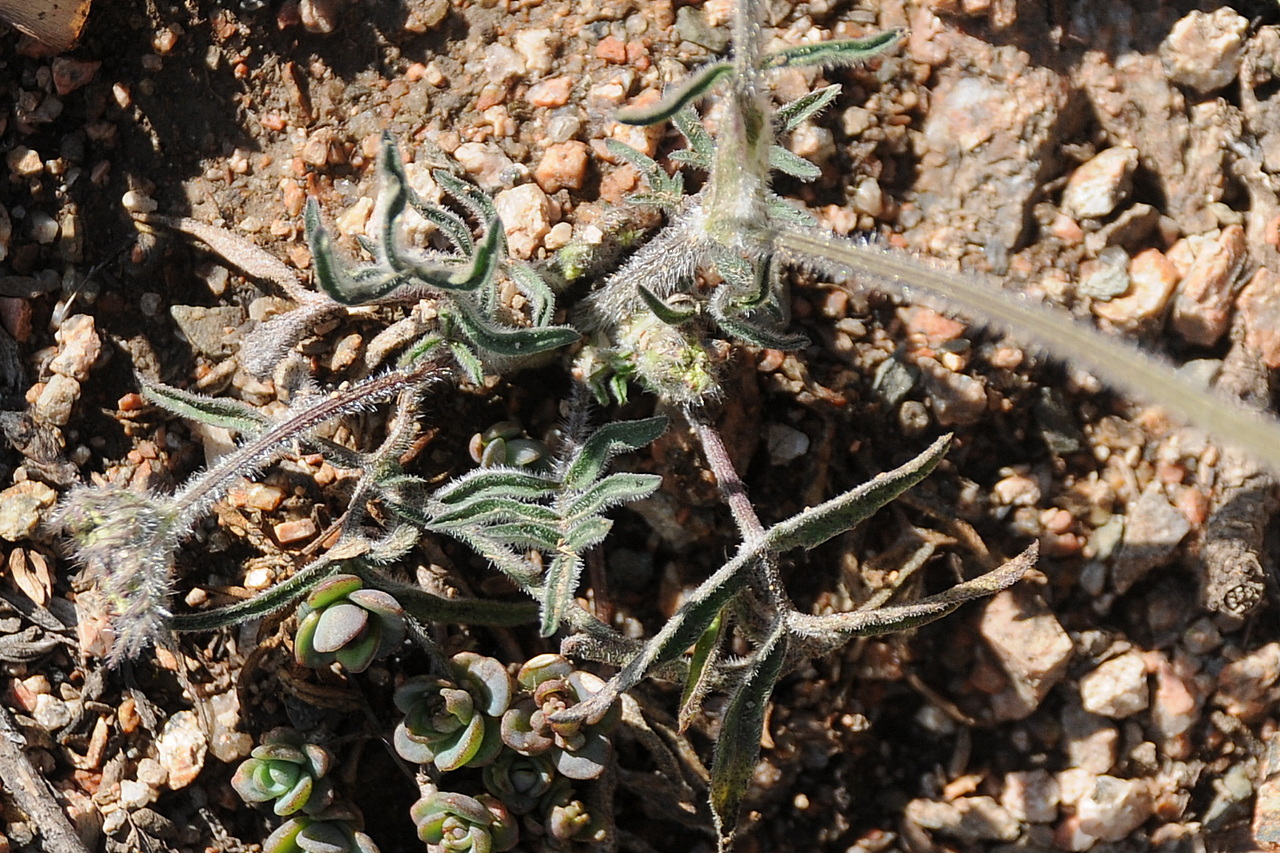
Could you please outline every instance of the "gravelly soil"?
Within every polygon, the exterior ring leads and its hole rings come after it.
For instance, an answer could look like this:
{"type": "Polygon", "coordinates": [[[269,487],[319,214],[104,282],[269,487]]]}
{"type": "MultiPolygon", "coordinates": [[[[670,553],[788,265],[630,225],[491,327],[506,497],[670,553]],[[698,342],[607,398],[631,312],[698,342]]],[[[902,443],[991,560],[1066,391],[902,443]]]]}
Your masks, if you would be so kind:
{"type": "MultiPolygon", "coordinates": [[[[138,230],[124,205],[230,228],[305,272],[300,212],[308,194],[347,238],[364,229],[379,135],[388,129],[417,169],[453,158],[487,191],[534,184],[545,190],[547,224],[516,227],[535,260],[565,239],[608,224],[637,177],[603,150],[609,135],[665,155],[676,136],[638,133],[611,120],[616,107],[651,94],[723,48],[728,3],[602,2],[586,10],[559,1],[451,6],[425,0],[333,0],[333,33],[307,32],[292,6],[97,2],[80,47],[58,60],[15,32],[0,38],[0,151],[6,156],[0,200],[0,390],[8,447],[0,451],[5,599],[25,606],[0,612],[6,634],[3,703],[27,736],[31,761],[59,792],[91,849],[233,849],[262,840],[267,826],[228,787],[233,762],[263,732],[286,721],[333,736],[347,784],[383,851],[420,849],[404,811],[418,795],[378,742],[393,726],[393,681],[426,665],[411,653],[350,681],[297,671],[275,635],[183,639],[184,663],[165,655],[104,674],[89,620],[60,635],[42,613],[75,623],[75,570],[45,527],[54,494],[89,476],[167,490],[202,463],[210,438],[141,404],[133,373],[268,405],[275,390],[236,370],[236,336],[273,306],[262,291],[177,235],[138,230]],[[146,782],[162,721],[196,705],[218,716],[213,748],[189,779],[146,782]],[[92,315],[103,352],[54,400],[54,327],[75,313],[92,315]]],[[[805,607],[848,610],[932,541],[940,554],[911,586],[931,591],[1040,541],[1039,571],[1014,591],[911,634],[862,642],[786,678],[776,694],[738,850],[1249,850],[1277,839],[1273,707],[1280,664],[1273,595],[1275,482],[1245,460],[1010,340],[873,292],[852,292],[798,276],[794,315],[814,345],[799,353],[740,351],[728,362],[722,430],[765,522],[785,517],[916,453],[941,431],[955,430],[956,446],[926,486],[861,529],[784,567],[792,595],[805,607]]],[[[867,2],[775,3],[767,24],[781,45],[909,26],[904,46],[872,67],[826,75],[845,87],[835,105],[791,144],[824,168],[814,185],[779,185],[842,233],[865,232],[941,264],[981,272],[1208,374],[1221,364],[1228,389],[1266,404],[1280,359],[1276,265],[1280,16],[1272,3],[1240,3],[1171,39],[1176,23],[1214,3],[867,2]]],[[[621,618],[650,631],[733,545],[730,520],[687,432],[675,429],[631,465],[665,474],[661,498],[617,516],[608,593],[621,618]]],[[[267,475],[287,498],[269,512],[229,499],[184,551],[180,589],[189,605],[247,595],[298,565],[315,536],[281,542],[282,523],[326,525],[341,508],[320,460],[301,458],[267,475]]],[[[559,364],[435,400],[418,463],[442,475],[465,470],[470,434],[513,415],[535,436],[555,426],[570,382],[559,364]]],[[[625,742],[616,813],[623,850],[714,849],[705,815],[683,828],[644,783],[649,759],[625,742]]],[[[353,318],[302,344],[324,383],[348,378],[348,354],[390,318],[353,318]]],[[[437,639],[518,661],[548,648],[530,633],[440,632],[437,639]]],[[[427,542],[413,555],[419,566],[446,566],[483,592],[487,573],[459,549],[427,542]]],[[[38,830],[8,797],[1,800],[9,849],[40,849],[38,830]]],[[[654,718],[672,714],[676,696],[656,685],[640,690],[654,718]]],[[[782,99],[823,82],[799,71],[776,80],[782,99]]],[[[707,759],[718,708],[691,740],[707,759]]],[[[626,415],[646,414],[654,405],[636,393],[626,415]]]]}

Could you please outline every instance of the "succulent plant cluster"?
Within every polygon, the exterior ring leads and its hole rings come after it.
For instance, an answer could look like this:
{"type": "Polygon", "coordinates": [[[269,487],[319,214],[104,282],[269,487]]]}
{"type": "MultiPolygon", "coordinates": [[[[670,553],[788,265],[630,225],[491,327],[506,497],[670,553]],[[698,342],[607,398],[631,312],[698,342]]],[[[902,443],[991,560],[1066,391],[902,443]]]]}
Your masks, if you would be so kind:
{"type": "Polygon", "coordinates": [[[295,730],[281,728],[270,731],[236,771],[232,779],[232,786],[245,802],[256,805],[271,802],[274,814],[288,818],[263,843],[264,853],[377,853],[378,849],[370,837],[363,832],[360,814],[351,806],[335,801],[335,793],[328,777],[334,758],[326,748],[306,740],[295,730]]]}
{"type": "Polygon", "coordinates": [[[562,723],[553,718],[557,712],[574,706],[604,686],[602,681],[589,673],[576,670],[566,658],[552,654],[539,655],[522,665],[514,681],[498,660],[465,651],[450,658],[448,677],[414,676],[397,689],[394,702],[405,715],[395,730],[393,744],[402,758],[447,773],[467,767],[482,769],[480,780],[486,793],[476,796],[433,790],[414,807],[414,818],[422,839],[442,851],[507,850],[515,843],[521,818],[529,835],[549,837],[558,848],[574,841],[603,841],[608,829],[600,808],[591,809],[577,796],[573,783],[593,780],[605,773],[613,755],[608,735],[617,721],[616,711],[593,723],[562,723]]]}

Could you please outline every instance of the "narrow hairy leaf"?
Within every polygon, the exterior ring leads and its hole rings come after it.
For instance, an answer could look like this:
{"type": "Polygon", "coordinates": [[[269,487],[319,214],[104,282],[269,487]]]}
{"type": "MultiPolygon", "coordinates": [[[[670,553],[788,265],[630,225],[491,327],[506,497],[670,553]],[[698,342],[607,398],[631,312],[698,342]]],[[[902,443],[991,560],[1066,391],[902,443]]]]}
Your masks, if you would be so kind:
{"type": "Polygon", "coordinates": [[[209,631],[261,617],[284,607],[304,596],[321,581],[338,571],[341,565],[322,558],[312,563],[289,578],[266,590],[253,598],[236,604],[207,611],[172,615],[167,620],[169,627],[178,632],[209,631]]]}
{"type": "MultiPolygon", "coordinates": [[[[531,521],[496,523],[485,527],[484,535],[493,541],[522,548],[535,548],[547,552],[555,551],[561,540],[560,531],[553,525],[531,521]]],[[[442,531],[460,525],[439,526],[442,531]]]]}
{"type": "Polygon", "coordinates": [[[398,258],[398,222],[406,207],[408,195],[408,182],[398,150],[390,133],[385,130],[381,139],[378,160],[378,170],[380,189],[373,213],[372,220],[377,238],[372,248],[374,256],[383,264],[400,271],[403,267],[398,258]]]}
{"type": "Polygon", "coordinates": [[[527,503],[507,497],[483,497],[454,506],[448,511],[432,516],[433,525],[446,525],[460,523],[479,525],[520,520],[538,522],[555,522],[559,518],[556,512],[547,507],[527,503]]]}
{"type": "Polygon", "coordinates": [[[724,606],[745,586],[752,566],[759,557],[757,549],[744,549],[692,592],[681,607],[654,637],[646,643],[643,649],[592,698],[564,711],[557,712],[553,719],[566,722],[598,720],[606,713],[618,695],[632,688],[652,669],[677,658],[703,635],[724,606]]]}
{"type": "MultiPolygon", "coordinates": [[[[481,223],[487,227],[499,219],[493,199],[473,185],[444,170],[436,169],[432,174],[438,185],[481,223]]],[[[501,245],[502,253],[506,251],[504,233],[501,245]]]]}
{"type": "Polygon", "coordinates": [[[729,62],[713,62],[699,68],[678,84],[666,92],[658,103],[639,107],[632,106],[619,111],[615,118],[622,123],[632,125],[652,125],[671,118],[703,95],[716,83],[731,74],[733,66],[729,62]]]}
{"type": "Polygon", "coordinates": [[[681,134],[685,137],[689,145],[689,150],[694,158],[689,162],[705,170],[710,169],[715,150],[712,138],[702,123],[698,114],[693,108],[689,107],[678,112],[672,117],[673,123],[681,134]]]}
{"type": "Polygon", "coordinates": [[[842,87],[838,84],[832,84],[816,90],[779,107],[774,116],[775,122],[783,132],[794,130],[801,123],[819,113],[837,97],[842,87]]]}
{"type": "Polygon", "coordinates": [[[710,801],[720,839],[720,850],[728,850],[735,829],[742,800],[758,762],[765,717],[769,699],[780,674],[787,652],[786,619],[779,617],[758,649],[754,653],[752,663],[731,695],[723,716],[723,721],[716,744],[711,772],[710,801]]]}
{"type": "Polygon", "coordinates": [[[564,487],[571,490],[584,490],[599,478],[605,466],[618,453],[634,451],[657,439],[666,430],[667,420],[663,415],[641,420],[609,423],[595,431],[584,444],[569,466],[563,478],[564,487]]]}
{"type": "Polygon", "coordinates": [[[576,553],[581,553],[603,541],[612,527],[612,521],[598,517],[590,517],[573,524],[569,529],[564,538],[563,549],[576,553]]]}
{"type": "Polygon", "coordinates": [[[803,613],[792,613],[786,618],[791,629],[797,636],[838,639],[842,642],[852,637],[872,637],[926,625],[952,613],[967,601],[992,595],[1012,586],[1034,567],[1040,552],[1039,544],[1034,542],[1027,549],[998,568],[939,593],[910,603],[851,613],[837,613],[827,616],[813,616],[803,613]]]}
{"type": "Polygon", "coordinates": [[[712,623],[698,640],[691,655],[688,673],[684,682],[678,713],[678,731],[684,732],[700,710],[702,701],[710,689],[711,676],[720,657],[719,649],[726,622],[725,613],[722,609],[716,616],[712,623]]]}
{"type": "Polygon", "coordinates": [[[404,277],[392,271],[369,266],[361,268],[354,273],[349,272],[338,257],[332,238],[321,223],[318,203],[311,197],[307,203],[304,219],[308,245],[312,255],[316,283],[329,297],[343,305],[359,305],[382,298],[404,284],[404,277]]]}
{"type": "Polygon", "coordinates": [[[678,173],[674,176],[669,176],[655,160],[631,146],[614,139],[606,139],[605,144],[608,151],[616,157],[624,160],[635,168],[653,190],[660,196],[672,196],[677,203],[683,193],[683,180],[678,173]]]}
{"type": "Polygon", "coordinates": [[[926,477],[940,461],[948,448],[952,435],[948,434],[941,437],[915,458],[893,470],[879,474],[870,481],[852,490],[775,525],[766,532],[766,542],[776,553],[798,547],[810,549],[850,529],[926,477]]]}
{"type": "Polygon", "coordinates": [[[452,316],[469,339],[482,349],[502,356],[524,356],[558,348],[575,342],[580,336],[576,329],[566,326],[532,327],[499,327],[483,317],[465,300],[454,301],[455,312],[452,316]]]}
{"type": "Polygon", "coordinates": [[[411,617],[424,624],[439,622],[464,625],[485,625],[506,627],[530,623],[537,619],[538,609],[534,602],[505,602],[482,599],[446,598],[432,594],[419,587],[395,581],[376,571],[362,569],[360,573],[367,586],[390,593],[411,617]]]}
{"type": "Polygon", "coordinates": [[[453,212],[432,204],[427,204],[414,194],[410,194],[409,201],[414,210],[426,220],[436,226],[457,252],[463,255],[470,255],[474,250],[474,239],[468,226],[464,220],[453,212]]]}
{"type": "Polygon", "coordinates": [[[733,337],[755,346],[786,351],[800,350],[808,346],[810,342],[806,335],[800,334],[786,334],[747,320],[744,316],[728,313],[720,307],[719,302],[713,298],[711,305],[711,312],[718,325],[727,333],[733,337]]]}
{"type": "Polygon", "coordinates": [[[422,260],[405,262],[404,268],[424,284],[444,291],[474,291],[485,286],[491,281],[501,257],[504,234],[501,222],[494,218],[489,224],[470,257],[469,262],[464,264],[451,264],[422,260]]]}
{"type": "Polygon", "coordinates": [[[565,608],[572,605],[572,599],[580,578],[583,562],[578,553],[560,552],[552,561],[546,573],[541,608],[542,613],[540,632],[542,636],[549,637],[558,630],[565,608]]]}
{"type": "Polygon", "coordinates": [[[570,502],[564,513],[565,517],[570,519],[594,515],[615,506],[643,499],[649,496],[660,487],[662,479],[658,474],[616,473],[603,478],[570,502]]]}
{"type": "Polygon", "coordinates": [[[555,308],[555,296],[551,289],[539,274],[529,264],[521,262],[511,262],[508,268],[508,273],[520,292],[530,303],[530,314],[531,325],[538,327],[548,326],[551,322],[555,308]]]}
{"type": "Polygon", "coordinates": [[[768,55],[762,65],[767,69],[789,67],[822,67],[826,68],[849,67],[865,63],[896,45],[904,36],[906,31],[900,27],[859,39],[836,40],[811,43],[784,49],[768,55]]]}
{"type": "Polygon", "coordinates": [[[485,373],[484,365],[469,344],[462,341],[448,341],[447,345],[455,360],[468,380],[473,384],[479,386],[483,384],[485,373]]]}
{"type": "Polygon", "coordinates": [[[522,471],[478,469],[452,481],[433,494],[433,498],[442,504],[456,507],[464,502],[490,496],[523,499],[533,499],[547,494],[555,490],[558,484],[553,480],[522,471]]]}
{"type": "Polygon", "coordinates": [[[637,285],[636,289],[641,298],[650,311],[663,322],[669,325],[680,325],[694,318],[697,314],[697,306],[691,302],[679,306],[673,305],[660,298],[644,285],[637,285]]]}
{"type": "Polygon", "coordinates": [[[175,415],[209,425],[228,429],[243,435],[252,434],[272,424],[272,420],[260,411],[241,401],[228,398],[213,398],[164,385],[139,376],[138,380],[144,395],[148,399],[175,415]]]}
{"type": "Polygon", "coordinates": [[[805,182],[811,181],[821,176],[821,168],[810,161],[782,147],[776,145],[771,147],[769,157],[770,167],[805,182]]]}

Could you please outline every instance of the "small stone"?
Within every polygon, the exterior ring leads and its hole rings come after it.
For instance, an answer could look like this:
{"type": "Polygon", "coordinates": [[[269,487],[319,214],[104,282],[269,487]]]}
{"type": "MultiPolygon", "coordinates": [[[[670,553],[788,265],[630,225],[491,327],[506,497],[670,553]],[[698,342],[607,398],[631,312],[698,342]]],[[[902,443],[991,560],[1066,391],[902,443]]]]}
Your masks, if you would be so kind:
{"type": "Polygon", "coordinates": [[[939,425],[945,427],[971,425],[980,421],[986,415],[987,403],[986,385],[981,379],[951,371],[936,359],[920,356],[916,361],[921,370],[923,382],[939,425]]]}
{"type": "Polygon", "coordinates": [[[195,711],[185,710],[176,713],[169,718],[155,743],[158,761],[168,773],[168,783],[171,790],[178,790],[187,786],[197,778],[203,766],[207,750],[207,742],[195,711]]]}
{"type": "Polygon", "coordinates": [[[499,192],[493,199],[499,218],[505,224],[509,250],[516,259],[528,259],[534,254],[551,228],[552,206],[547,194],[538,184],[529,183],[499,192]]]}
{"type": "Polygon", "coordinates": [[[276,540],[283,546],[291,545],[312,539],[317,534],[318,529],[314,521],[308,518],[278,523],[272,527],[276,540]]]}
{"type": "Polygon", "coordinates": [[[1084,710],[1079,704],[1069,703],[1063,707],[1061,714],[1062,735],[1065,742],[1065,750],[1069,765],[1094,774],[1106,773],[1115,765],[1118,755],[1120,736],[1118,729],[1104,718],[1084,710]]]}
{"type": "Polygon", "coordinates": [[[125,192],[122,198],[122,204],[126,210],[136,213],[150,213],[155,211],[158,207],[158,203],[153,199],[141,192],[134,190],[130,190],[125,192]]]}
{"type": "Polygon", "coordinates": [[[51,70],[55,90],[59,96],[64,96],[81,88],[91,82],[101,65],[100,61],[83,60],[60,56],[54,58],[51,63],[51,70]]]}
{"type": "Polygon", "coordinates": [[[980,841],[1013,841],[1020,833],[1017,820],[990,796],[958,797],[950,802],[921,799],[912,800],[907,806],[905,815],[907,819],[924,828],[967,844],[973,844],[980,841]]]}
{"type": "Polygon", "coordinates": [[[1112,562],[1112,585],[1117,593],[1124,594],[1152,569],[1166,561],[1191,528],[1185,516],[1170,503],[1159,483],[1153,481],[1130,507],[1125,520],[1125,527],[1120,548],[1112,562]]]}
{"type": "Polygon", "coordinates": [[[304,140],[298,155],[306,165],[316,168],[323,168],[329,163],[336,136],[334,129],[330,127],[320,127],[304,140]]]}
{"type": "Polygon", "coordinates": [[[544,248],[549,252],[557,250],[568,244],[571,240],[573,231],[571,223],[561,222],[554,225],[543,241],[544,248]]]}
{"type": "Polygon", "coordinates": [[[531,86],[525,95],[526,101],[533,106],[546,108],[563,106],[568,102],[573,86],[573,79],[567,76],[559,76],[542,81],[531,86]]]}
{"type": "Polygon", "coordinates": [[[1162,317],[1179,279],[1177,268],[1157,249],[1151,248],[1141,252],[1131,260],[1129,268],[1130,287],[1124,295],[1109,301],[1095,301],[1091,308],[1095,314],[1122,329],[1135,330],[1147,323],[1162,317]]]}
{"type": "Polygon", "coordinates": [[[553,66],[560,38],[556,32],[547,28],[520,29],[513,37],[514,48],[522,57],[527,73],[541,75],[550,71],[553,66]]]}
{"type": "Polygon", "coordinates": [[[277,486],[263,483],[254,482],[238,487],[234,487],[227,493],[227,500],[232,506],[255,509],[260,511],[269,512],[276,510],[284,500],[285,495],[284,490],[277,486]]]}
{"type": "Polygon", "coordinates": [[[1240,293],[1237,302],[1240,320],[1244,328],[1245,344],[1259,355],[1265,365],[1272,370],[1280,368],[1280,275],[1265,267],[1260,267],[1240,293]]]}
{"type": "Polygon", "coordinates": [[[1121,841],[1140,826],[1153,814],[1154,806],[1149,783],[1142,779],[1124,779],[1103,775],[1097,777],[1091,790],[1075,804],[1080,831],[1095,838],[1106,841],[1121,841]]]}
{"type": "Polygon", "coordinates": [[[1200,717],[1200,708],[1193,673],[1181,671],[1190,667],[1178,665],[1184,661],[1171,661],[1160,652],[1153,650],[1145,654],[1148,667],[1155,675],[1156,685],[1152,698],[1150,717],[1153,727],[1164,740],[1163,748],[1165,753],[1175,758],[1186,758],[1189,754],[1189,744],[1183,744],[1178,740],[1197,723],[1200,717]],[[1177,754],[1185,751],[1187,755],[1177,754]]]}
{"type": "Polygon", "coordinates": [[[119,803],[124,809],[133,810],[148,805],[157,799],[158,793],[154,788],[138,780],[125,779],[119,782],[119,803]]]}
{"type": "Polygon", "coordinates": [[[1090,672],[1081,677],[1079,682],[1082,705],[1086,711],[1115,719],[1122,719],[1147,708],[1149,703],[1149,689],[1146,676],[1146,665],[1141,652],[1130,651],[1102,663],[1090,672]]]}
{"type": "Polygon", "coordinates": [[[168,310],[188,343],[203,355],[216,359],[224,358],[233,352],[239,341],[238,329],[245,321],[244,309],[238,306],[225,305],[212,307],[181,305],[174,305],[168,310]]]}
{"type": "Polygon", "coordinates": [[[851,200],[852,207],[856,212],[873,217],[878,217],[883,213],[884,207],[882,190],[877,180],[868,176],[860,181],[851,200]]]}
{"type": "Polygon", "coordinates": [[[81,394],[80,382],[59,374],[53,374],[45,384],[32,408],[32,414],[35,419],[47,424],[62,426],[69,421],[75,405],[81,394]]]}
{"type": "Polygon", "coordinates": [[[785,465],[799,458],[809,451],[810,441],[805,433],[788,425],[776,423],[770,423],[766,429],[766,440],[771,464],[777,466],[785,465]]]}
{"type": "Polygon", "coordinates": [[[483,63],[487,81],[491,83],[503,84],[510,79],[524,76],[527,69],[525,61],[521,54],[511,47],[498,43],[492,43],[485,48],[483,63]]]}
{"type": "Polygon", "coordinates": [[[1111,246],[1101,250],[1096,258],[1081,263],[1077,292],[1094,300],[1110,301],[1124,294],[1131,286],[1128,273],[1129,257],[1125,250],[1117,246],[1111,246]]]}
{"type": "Polygon", "coordinates": [[[534,180],[546,193],[554,193],[564,188],[571,189],[581,189],[584,184],[588,165],[589,147],[583,142],[571,140],[554,144],[547,148],[534,171],[534,180]]]}
{"type": "Polygon", "coordinates": [[[154,759],[145,756],[138,763],[136,774],[137,780],[157,789],[166,785],[168,781],[168,771],[164,766],[154,759]]]}
{"type": "Polygon", "coordinates": [[[56,220],[48,214],[42,211],[33,211],[29,217],[29,232],[33,241],[40,245],[50,245],[58,238],[60,229],[56,220]]]}
{"type": "Polygon", "coordinates": [[[723,52],[728,47],[729,35],[725,30],[710,26],[702,9],[694,6],[681,6],[676,14],[675,29],[677,36],[681,39],[706,48],[713,53],[723,52]]]}
{"type": "Polygon", "coordinates": [[[80,381],[87,379],[91,368],[101,354],[101,342],[96,332],[94,319],[91,315],[77,314],[64,320],[54,336],[59,345],[59,352],[50,363],[49,368],[52,372],[80,381]]]}
{"type": "Polygon", "coordinates": [[[9,152],[6,156],[6,161],[10,172],[19,177],[33,177],[41,174],[44,168],[42,159],[38,151],[19,145],[9,152]]]}
{"type": "Polygon", "coordinates": [[[1106,149],[1081,165],[1069,176],[1062,198],[1062,209],[1069,215],[1077,219],[1100,219],[1110,215],[1130,193],[1132,175],[1138,163],[1138,151],[1130,146],[1121,145],[1106,149]]]}
{"type": "Polygon", "coordinates": [[[367,226],[374,208],[374,200],[368,197],[362,197],[337,217],[335,221],[335,226],[339,232],[345,236],[365,235],[367,226]]]}
{"type": "Polygon", "coordinates": [[[627,59],[625,42],[612,36],[608,36],[596,44],[596,56],[607,63],[618,64],[625,64],[627,59]]]}
{"type": "Polygon", "coordinates": [[[41,694],[36,697],[35,706],[33,717],[38,725],[46,731],[51,733],[56,732],[69,724],[72,719],[72,713],[67,703],[63,700],[50,694],[41,694]]]}
{"type": "Polygon", "coordinates": [[[1004,786],[1001,796],[1001,805],[1013,816],[1019,820],[1032,823],[1047,823],[1057,819],[1060,794],[1057,779],[1047,771],[1039,770],[1008,772],[1004,778],[1004,786]]]}
{"type": "Polygon", "coordinates": [[[1011,684],[1011,695],[1004,697],[996,712],[1000,719],[1023,719],[1034,711],[1049,691],[1064,675],[1073,650],[1071,640],[1040,596],[1023,585],[1000,592],[984,605],[980,625],[981,635],[1008,676],[1011,684]]]}
{"type": "Polygon", "coordinates": [[[1253,722],[1269,711],[1273,703],[1270,689],[1280,677],[1280,643],[1272,641],[1246,656],[1225,666],[1218,675],[1217,690],[1212,700],[1228,714],[1246,723],[1253,722]]]}
{"type": "Polygon", "coordinates": [[[452,153],[454,158],[482,189],[491,191],[501,187],[504,181],[504,173],[514,165],[513,161],[494,145],[488,143],[466,142],[458,146],[452,153]]]}
{"type": "Polygon", "coordinates": [[[1249,21],[1230,8],[1222,7],[1211,13],[1193,11],[1176,23],[1159,48],[1160,57],[1171,81],[1202,93],[1207,93],[1228,86],[1239,74],[1249,21]]]}
{"type": "Polygon", "coordinates": [[[1170,250],[1169,257],[1182,274],[1175,299],[1171,320],[1174,330],[1191,343],[1203,346],[1213,346],[1228,329],[1236,282],[1246,257],[1245,230],[1239,225],[1228,225],[1215,240],[1204,237],[1189,237],[1179,241],[1170,250]]]}

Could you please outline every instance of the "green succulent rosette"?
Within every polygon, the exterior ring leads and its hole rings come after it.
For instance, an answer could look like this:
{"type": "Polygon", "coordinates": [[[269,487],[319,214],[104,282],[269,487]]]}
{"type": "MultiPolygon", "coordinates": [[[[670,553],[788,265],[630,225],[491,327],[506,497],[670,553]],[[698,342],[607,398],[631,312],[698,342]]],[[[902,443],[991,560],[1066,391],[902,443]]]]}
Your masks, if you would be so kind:
{"type": "Polygon", "coordinates": [[[411,807],[411,816],[418,830],[419,838],[428,844],[432,853],[504,853],[514,847],[518,840],[518,828],[515,821],[502,803],[492,796],[484,795],[474,798],[456,793],[436,792],[420,800],[411,807]]]}
{"type": "Polygon", "coordinates": [[[375,659],[387,655],[404,641],[407,632],[404,611],[394,597],[384,591],[364,588],[362,579],[354,575],[338,574],[318,584],[298,608],[298,627],[295,637],[295,656],[300,665],[319,669],[337,662],[350,672],[363,672],[375,659]]]}
{"type": "Polygon", "coordinates": [[[251,757],[240,764],[232,778],[232,786],[246,802],[254,804],[272,801],[275,814],[286,817],[300,811],[310,814],[316,814],[329,807],[333,800],[333,791],[327,775],[334,758],[324,747],[307,742],[298,732],[281,728],[267,733],[263,743],[252,750],[251,757]]]}
{"type": "Polygon", "coordinates": [[[445,773],[464,766],[482,766],[494,760],[502,747],[499,719],[510,705],[513,690],[511,679],[504,666],[497,660],[470,652],[461,652],[450,660],[451,679],[420,675],[406,680],[396,692],[394,702],[405,715],[392,736],[395,749],[406,760],[420,764],[433,764],[445,773]]]}

